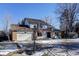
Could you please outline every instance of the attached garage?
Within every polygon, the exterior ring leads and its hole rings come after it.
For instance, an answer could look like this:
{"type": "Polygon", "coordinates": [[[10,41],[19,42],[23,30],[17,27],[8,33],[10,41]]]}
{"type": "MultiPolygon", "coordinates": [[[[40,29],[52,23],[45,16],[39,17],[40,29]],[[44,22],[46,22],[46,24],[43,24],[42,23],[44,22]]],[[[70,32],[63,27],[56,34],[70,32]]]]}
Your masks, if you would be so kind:
{"type": "Polygon", "coordinates": [[[17,32],[13,32],[12,35],[12,40],[15,41],[23,41],[32,40],[32,32],[28,32],[22,31],[18,32],[17,30],[17,32]]]}
{"type": "Polygon", "coordinates": [[[17,40],[19,41],[28,40],[32,40],[32,32],[17,32],[16,37],[17,35],[17,40]]]}

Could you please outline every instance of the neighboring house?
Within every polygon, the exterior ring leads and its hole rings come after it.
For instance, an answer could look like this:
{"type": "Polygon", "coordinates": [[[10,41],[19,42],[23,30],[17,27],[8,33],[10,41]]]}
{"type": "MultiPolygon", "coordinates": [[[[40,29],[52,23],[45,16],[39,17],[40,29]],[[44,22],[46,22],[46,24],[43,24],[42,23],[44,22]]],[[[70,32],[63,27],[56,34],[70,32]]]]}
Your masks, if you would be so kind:
{"type": "Polygon", "coordinates": [[[48,37],[49,38],[53,37],[52,36],[53,31],[52,30],[52,26],[45,22],[41,20],[37,19],[28,18],[24,18],[20,23],[15,25],[16,24],[12,24],[11,27],[11,31],[12,41],[17,41],[28,40],[32,40],[33,39],[34,31],[34,25],[36,29],[36,31],[35,36],[36,34],[36,39],[44,39],[48,37]]]}
{"type": "Polygon", "coordinates": [[[0,42],[5,41],[9,40],[8,39],[8,38],[5,33],[4,31],[0,31],[0,42]]]}
{"type": "Polygon", "coordinates": [[[79,22],[77,22],[74,26],[74,33],[75,31],[78,35],[79,38],[79,22]]]}

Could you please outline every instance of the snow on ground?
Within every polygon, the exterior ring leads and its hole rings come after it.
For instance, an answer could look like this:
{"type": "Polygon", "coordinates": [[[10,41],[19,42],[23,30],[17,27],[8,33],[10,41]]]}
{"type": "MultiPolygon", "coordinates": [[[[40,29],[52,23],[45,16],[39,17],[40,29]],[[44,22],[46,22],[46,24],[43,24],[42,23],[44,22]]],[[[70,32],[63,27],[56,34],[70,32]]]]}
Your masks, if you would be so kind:
{"type": "MultiPolygon", "coordinates": [[[[43,55],[43,56],[79,56],[79,47],[78,48],[75,48],[73,47],[73,49],[67,49],[63,46],[61,47],[59,45],[56,45],[56,47],[53,47],[48,49],[44,49],[44,50],[36,51],[33,55],[30,56],[42,56],[43,55]]],[[[44,44],[44,46],[48,46],[49,47],[53,46],[51,44],[61,44],[62,42],[69,42],[69,43],[75,42],[75,43],[79,43],[79,38],[78,39],[61,39],[61,40],[60,39],[57,40],[57,39],[56,40],[54,39],[54,40],[37,40],[36,43],[39,43],[39,44],[44,44]],[[50,44],[50,45],[49,44],[50,44]]],[[[2,46],[3,44],[2,45],[0,45],[0,47],[2,47],[2,48],[0,48],[0,55],[7,55],[9,52],[12,52],[16,50],[16,46],[15,45],[8,44],[8,45],[4,44],[4,46],[7,46],[7,47],[5,47],[5,50],[4,47],[2,46]],[[10,50],[7,49],[10,48],[10,50]],[[11,49],[13,49],[12,51],[11,49]],[[15,46],[15,47],[14,46],[15,46]],[[4,49],[4,50],[3,49],[4,49]]],[[[23,53],[23,55],[27,55],[27,54],[23,53]]],[[[15,55],[21,55],[21,54],[15,54],[15,55]]],[[[77,45],[78,46],[78,45],[77,45]]]]}
{"type": "MultiPolygon", "coordinates": [[[[32,55],[31,56],[79,56],[79,49],[74,49],[74,50],[72,50],[70,49],[70,50],[68,50],[64,48],[59,48],[59,47],[57,48],[55,47],[54,48],[44,49],[45,50],[37,51],[32,55]]],[[[7,55],[8,53],[16,51],[16,50],[0,50],[0,55],[7,55]]],[[[23,54],[13,54],[19,56],[19,55],[28,55],[24,53],[23,54]]],[[[30,55],[29,55],[30,56],[30,55]]]]}
{"type": "Polygon", "coordinates": [[[35,56],[79,56],[79,49],[77,50],[72,50],[66,51],[68,50],[58,48],[54,48],[54,49],[42,50],[44,51],[37,52],[34,54],[32,55],[35,56]]]}
{"type": "Polygon", "coordinates": [[[56,39],[44,40],[36,40],[36,43],[45,44],[56,44],[69,43],[73,43],[74,42],[79,43],[79,38],[75,39],[56,39]]]}
{"type": "Polygon", "coordinates": [[[7,55],[8,53],[16,51],[17,50],[0,50],[0,55],[7,55]]]}

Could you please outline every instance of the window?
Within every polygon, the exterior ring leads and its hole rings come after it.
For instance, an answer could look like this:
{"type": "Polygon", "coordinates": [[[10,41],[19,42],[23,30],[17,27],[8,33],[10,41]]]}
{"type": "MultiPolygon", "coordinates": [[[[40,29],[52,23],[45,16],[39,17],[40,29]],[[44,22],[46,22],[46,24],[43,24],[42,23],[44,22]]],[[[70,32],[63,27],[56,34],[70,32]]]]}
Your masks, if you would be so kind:
{"type": "Polygon", "coordinates": [[[39,36],[42,36],[42,33],[41,32],[37,32],[38,37],[39,36]]]}

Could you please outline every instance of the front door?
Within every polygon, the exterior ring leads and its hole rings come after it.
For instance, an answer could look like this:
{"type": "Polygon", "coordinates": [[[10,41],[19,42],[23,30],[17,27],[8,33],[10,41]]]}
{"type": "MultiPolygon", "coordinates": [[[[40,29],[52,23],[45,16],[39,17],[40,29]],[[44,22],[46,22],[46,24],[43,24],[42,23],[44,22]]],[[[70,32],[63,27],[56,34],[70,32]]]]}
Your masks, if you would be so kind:
{"type": "Polygon", "coordinates": [[[47,32],[47,38],[51,38],[51,32],[47,32]]]}

